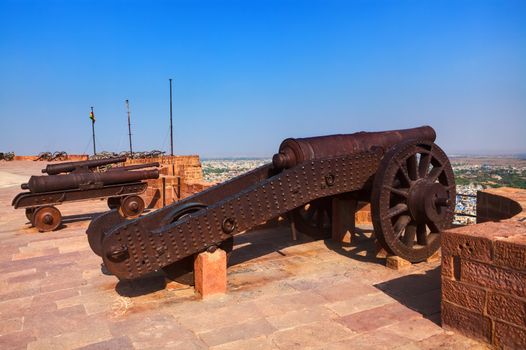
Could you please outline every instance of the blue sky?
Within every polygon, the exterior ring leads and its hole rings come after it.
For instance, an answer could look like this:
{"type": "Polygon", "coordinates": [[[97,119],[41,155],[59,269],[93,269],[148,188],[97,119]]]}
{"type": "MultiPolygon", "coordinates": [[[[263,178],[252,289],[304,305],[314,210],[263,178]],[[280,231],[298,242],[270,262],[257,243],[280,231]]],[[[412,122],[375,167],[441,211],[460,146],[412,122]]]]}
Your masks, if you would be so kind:
{"type": "Polygon", "coordinates": [[[91,152],[90,105],[95,107],[98,150],[120,151],[128,149],[125,98],[130,100],[135,150],[169,149],[168,127],[169,121],[168,78],[174,78],[174,125],[175,151],[179,154],[199,154],[205,157],[238,156],[271,156],[284,138],[372,130],[385,130],[430,124],[438,131],[437,143],[450,153],[485,153],[496,154],[526,152],[526,1],[231,1],[0,1],[0,151],[14,150],[18,155],[59,150],[75,153],[91,152]]]}

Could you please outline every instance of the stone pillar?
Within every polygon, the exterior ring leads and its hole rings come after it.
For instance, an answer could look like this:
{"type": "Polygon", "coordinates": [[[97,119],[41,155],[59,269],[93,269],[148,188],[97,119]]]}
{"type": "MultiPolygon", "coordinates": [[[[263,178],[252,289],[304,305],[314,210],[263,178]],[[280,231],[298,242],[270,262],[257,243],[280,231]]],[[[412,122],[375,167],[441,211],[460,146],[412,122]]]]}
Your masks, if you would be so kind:
{"type": "Polygon", "coordinates": [[[195,289],[202,299],[215,294],[222,294],[226,292],[227,286],[227,277],[226,273],[227,265],[227,261],[226,252],[221,249],[217,249],[212,253],[208,252],[204,252],[197,255],[194,262],[194,269],[195,289]]]}
{"type": "Polygon", "coordinates": [[[355,229],[355,213],[357,208],[358,202],[353,199],[338,197],[332,199],[332,240],[336,242],[346,243],[350,243],[355,229]]]}

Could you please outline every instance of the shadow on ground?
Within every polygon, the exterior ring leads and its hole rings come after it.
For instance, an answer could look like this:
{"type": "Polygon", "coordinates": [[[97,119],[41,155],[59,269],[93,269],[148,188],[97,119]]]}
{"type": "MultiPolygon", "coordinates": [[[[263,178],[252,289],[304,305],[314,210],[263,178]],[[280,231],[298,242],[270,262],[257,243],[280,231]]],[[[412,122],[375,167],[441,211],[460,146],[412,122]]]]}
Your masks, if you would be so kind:
{"type": "Polygon", "coordinates": [[[372,263],[383,264],[386,259],[377,258],[377,247],[374,240],[372,228],[359,228],[357,227],[351,239],[351,243],[339,243],[329,239],[324,241],[326,246],[333,251],[346,257],[359,261],[372,263]]]}
{"type": "MultiPolygon", "coordinates": [[[[235,237],[234,250],[229,254],[228,263],[229,268],[255,259],[280,255],[286,256],[281,250],[314,241],[311,237],[298,232],[298,239],[293,241],[288,222],[284,221],[278,224],[265,225],[235,237]]],[[[152,293],[164,289],[168,281],[174,281],[187,285],[193,281],[192,268],[192,264],[175,272],[165,274],[161,271],[133,281],[119,281],[115,290],[122,296],[133,297],[152,293]]],[[[351,259],[381,264],[383,259],[376,258],[376,249],[371,229],[357,229],[351,244],[345,244],[333,242],[329,239],[324,241],[325,245],[332,250],[351,259]]]]}
{"type": "Polygon", "coordinates": [[[388,281],[374,285],[377,288],[407,307],[420,313],[426,318],[440,326],[441,284],[441,273],[440,266],[438,266],[431,270],[425,271],[425,274],[415,274],[407,275],[388,281]]]}

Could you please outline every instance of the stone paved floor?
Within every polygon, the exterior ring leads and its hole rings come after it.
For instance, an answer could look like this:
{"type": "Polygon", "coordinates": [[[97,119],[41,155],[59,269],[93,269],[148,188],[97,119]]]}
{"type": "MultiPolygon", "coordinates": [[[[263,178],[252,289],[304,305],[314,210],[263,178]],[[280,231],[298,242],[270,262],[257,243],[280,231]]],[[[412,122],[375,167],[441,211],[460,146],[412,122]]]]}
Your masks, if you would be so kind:
{"type": "Polygon", "coordinates": [[[305,237],[291,242],[289,229],[284,226],[262,229],[237,237],[235,249],[230,258],[228,273],[228,294],[203,301],[196,299],[192,288],[170,281],[159,275],[137,282],[118,282],[114,277],[101,274],[99,258],[90,251],[84,232],[93,214],[106,210],[105,202],[93,201],[60,206],[65,218],[64,228],[55,232],[39,233],[29,226],[22,210],[13,210],[9,203],[19,189],[11,185],[18,175],[37,174],[44,162],[0,162],[0,349],[254,349],[482,349],[483,345],[454,333],[444,331],[440,326],[439,263],[425,263],[416,265],[403,272],[390,270],[384,267],[381,260],[371,257],[373,246],[367,229],[350,246],[342,247],[327,241],[311,241],[305,237]]]}

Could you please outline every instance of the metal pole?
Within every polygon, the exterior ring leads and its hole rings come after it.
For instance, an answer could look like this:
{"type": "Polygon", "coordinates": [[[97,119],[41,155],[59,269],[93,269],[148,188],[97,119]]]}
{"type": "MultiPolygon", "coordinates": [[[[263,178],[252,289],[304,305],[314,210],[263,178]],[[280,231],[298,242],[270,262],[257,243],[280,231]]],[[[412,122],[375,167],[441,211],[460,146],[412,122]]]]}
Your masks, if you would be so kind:
{"type": "Polygon", "coordinates": [[[130,153],[130,157],[133,157],[132,143],[131,130],[130,115],[129,100],[125,100],[126,105],[127,109],[128,124],[129,134],[129,139],[130,153]]]}
{"type": "Polygon", "coordinates": [[[172,80],[170,77],[169,81],[170,91],[170,133],[171,151],[171,156],[173,156],[174,155],[173,150],[173,131],[172,112],[172,80]]]}
{"type": "MultiPolygon", "coordinates": [[[[96,151],[95,134],[95,130],[94,128],[95,120],[93,117],[92,122],[92,129],[93,145],[93,151],[94,155],[96,155],[96,151]]],[[[94,116],[93,107],[91,107],[91,111],[94,116]]]]}

